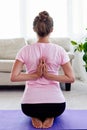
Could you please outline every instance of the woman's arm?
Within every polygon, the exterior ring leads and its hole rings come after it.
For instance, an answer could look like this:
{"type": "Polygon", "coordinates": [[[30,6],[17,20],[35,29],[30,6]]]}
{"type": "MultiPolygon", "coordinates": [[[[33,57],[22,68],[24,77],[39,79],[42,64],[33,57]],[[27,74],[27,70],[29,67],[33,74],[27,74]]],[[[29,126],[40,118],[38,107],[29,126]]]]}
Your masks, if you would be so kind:
{"type": "Polygon", "coordinates": [[[41,65],[42,65],[41,62],[37,68],[36,72],[31,74],[22,73],[21,71],[23,67],[24,64],[20,61],[18,60],[16,60],[14,64],[12,69],[10,78],[12,82],[24,81],[33,80],[38,78],[41,77],[42,73],[42,68],[41,65]]]}
{"type": "Polygon", "coordinates": [[[65,63],[67,64],[62,65],[62,70],[63,68],[64,74],[62,75],[56,75],[49,73],[48,74],[47,68],[45,63],[44,65],[44,74],[43,74],[45,78],[49,79],[50,80],[55,80],[55,81],[69,83],[74,82],[75,78],[72,68],[70,62],[65,63]]]}

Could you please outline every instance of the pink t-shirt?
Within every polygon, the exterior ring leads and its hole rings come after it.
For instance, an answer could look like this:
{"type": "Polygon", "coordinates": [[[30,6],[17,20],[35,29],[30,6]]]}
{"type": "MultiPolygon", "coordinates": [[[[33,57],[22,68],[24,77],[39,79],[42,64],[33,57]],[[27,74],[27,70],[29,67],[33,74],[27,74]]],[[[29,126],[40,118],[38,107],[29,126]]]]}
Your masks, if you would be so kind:
{"type": "MultiPolygon", "coordinates": [[[[58,70],[60,67],[62,65],[68,62],[69,62],[69,58],[65,50],[61,47],[55,44],[51,43],[35,43],[33,44],[24,46],[17,54],[16,59],[17,59],[23,63],[25,64],[26,68],[26,73],[31,73],[35,72],[39,63],[39,59],[43,57],[45,58],[48,70],[48,72],[53,74],[58,75],[58,70]]],[[[55,81],[48,80],[43,77],[40,78],[35,80],[32,80],[26,81],[26,85],[22,100],[22,103],[60,103],[65,101],[65,99],[62,92],[60,87],[59,82],[55,81]]]]}

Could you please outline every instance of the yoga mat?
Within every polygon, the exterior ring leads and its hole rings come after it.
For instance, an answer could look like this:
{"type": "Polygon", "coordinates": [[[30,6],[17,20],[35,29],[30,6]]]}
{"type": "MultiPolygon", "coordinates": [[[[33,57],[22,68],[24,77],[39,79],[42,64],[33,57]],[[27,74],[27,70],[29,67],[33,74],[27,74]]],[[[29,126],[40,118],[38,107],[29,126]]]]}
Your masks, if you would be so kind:
{"type": "MultiPolygon", "coordinates": [[[[76,129],[87,129],[87,110],[66,110],[62,115],[56,118],[52,127],[46,130],[60,130],[67,129],[65,130],[76,129]]],[[[37,129],[32,126],[31,122],[31,118],[23,114],[21,110],[0,110],[0,130],[36,130],[37,129]]],[[[37,130],[39,130],[41,129],[38,129],[37,130]]]]}

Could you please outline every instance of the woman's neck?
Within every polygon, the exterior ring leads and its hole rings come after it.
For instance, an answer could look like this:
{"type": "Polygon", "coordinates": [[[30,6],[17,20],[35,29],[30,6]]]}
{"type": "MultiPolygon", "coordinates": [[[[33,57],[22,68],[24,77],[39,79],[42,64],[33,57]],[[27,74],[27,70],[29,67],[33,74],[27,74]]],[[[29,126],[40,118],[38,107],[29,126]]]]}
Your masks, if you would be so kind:
{"type": "Polygon", "coordinates": [[[39,43],[49,43],[49,36],[45,36],[47,37],[39,37],[38,40],[39,43]]]}

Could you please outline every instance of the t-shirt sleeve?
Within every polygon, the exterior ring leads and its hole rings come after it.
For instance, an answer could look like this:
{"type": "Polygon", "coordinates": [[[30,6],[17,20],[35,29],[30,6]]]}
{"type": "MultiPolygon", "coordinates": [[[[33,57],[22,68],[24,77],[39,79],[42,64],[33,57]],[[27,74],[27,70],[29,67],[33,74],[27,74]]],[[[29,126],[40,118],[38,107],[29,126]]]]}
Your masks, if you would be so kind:
{"type": "Polygon", "coordinates": [[[24,57],[25,53],[25,46],[22,48],[21,48],[17,54],[15,59],[21,61],[23,63],[25,63],[25,58],[24,60],[25,55],[24,57]]]}
{"type": "Polygon", "coordinates": [[[61,65],[65,64],[70,61],[70,59],[67,53],[64,48],[61,48],[60,54],[61,52],[60,56],[61,54],[60,59],[60,63],[61,65]]]}

